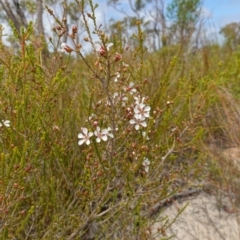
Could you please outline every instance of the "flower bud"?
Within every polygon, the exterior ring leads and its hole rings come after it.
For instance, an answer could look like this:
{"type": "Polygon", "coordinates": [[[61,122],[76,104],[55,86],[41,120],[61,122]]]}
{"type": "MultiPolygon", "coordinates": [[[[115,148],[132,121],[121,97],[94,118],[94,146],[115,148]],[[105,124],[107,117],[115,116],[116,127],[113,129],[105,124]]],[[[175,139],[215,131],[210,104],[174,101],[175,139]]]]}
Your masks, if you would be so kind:
{"type": "Polygon", "coordinates": [[[106,50],[102,45],[99,50],[99,54],[102,56],[105,56],[106,54],[106,50]]]}
{"type": "Polygon", "coordinates": [[[97,66],[99,65],[99,60],[97,60],[94,65],[97,66]]]}
{"type": "Polygon", "coordinates": [[[72,27],[72,33],[75,34],[77,33],[77,27],[78,26],[74,25],[72,27]]]}
{"type": "Polygon", "coordinates": [[[60,37],[64,35],[66,32],[66,30],[64,28],[60,33],[59,35],[60,37]]]}
{"type": "Polygon", "coordinates": [[[59,24],[56,28],[57,30],[61,30],[62,28],[59,24]]]}
{"type": "Polygon", "coordinates": [[[61,51],[64,52],[70,53],[74,50],[65,43],[62,43],[61,46],[61,51]]]}
{"type": "Polygon", "coordinates": [[[114,60],[116,62],[120,61],[122,59],[122,55],[118,53],[115,53],[114,60]]]}
{"type": "Polygon", "coordinates": [[[80,51],[80,50],[82,47],[81,43],[80,45],[79,43],[76,47],[76,51],[80,51]]]}

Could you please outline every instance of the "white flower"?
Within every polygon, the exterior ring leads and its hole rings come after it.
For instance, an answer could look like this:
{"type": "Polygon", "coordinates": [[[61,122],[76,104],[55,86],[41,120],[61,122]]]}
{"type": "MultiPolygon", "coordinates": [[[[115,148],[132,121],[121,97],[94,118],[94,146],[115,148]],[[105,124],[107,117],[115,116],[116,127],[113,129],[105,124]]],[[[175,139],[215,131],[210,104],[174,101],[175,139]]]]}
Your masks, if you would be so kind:
{"type": "Polygon", "coordinates": [[[108,131],[107,135],[112,138],[114,137],[112,133],[111,132],[112,130],[109,126],[107,130],[108,130],[108,131]]]}
{"type": "Polygon", "coordinates": [[[8,120],[1,120],[0,122],[0,126],[1,128],[4,124],[5,127],[10,127],[10,121],[8,120]]]}
{"type": "Polygon", "coordinates": [[[145,97],[142,97],[142,101],[141,98],[138,94],[138,96],[135,96],[134,99],[135,99],[135,103],[136,105],[142,103],[144,103],[145,99],[145,97]]]}
{"type": "Polygon", "coordinates": [[[62,43],[61,46],[60,52],[61,50],[61,52],[70,53],[74,50],[65,43],[62,43]]]}
{"type": "Polygon", "coordinates": [[[150,139],[145,131],[142,132],[142,137],[146,139],[147,140],[149,140],[150,139]]]}
{"type": "Polygon", "coordinates": [[[145,172],[148,173],[149,172],[149,168],[150,162],[148,158],[144,158],[143,162],[142,163],[142,164],[144,167],[145,172]]]}
{"type": "Polygon", "coordinates": [[[128,87],[124,88],[125,91],[130,93],[131,95],[137,92],[137,91],[134,87],[133,89],[134,83],[132,82],[131,81],[128,87]]]}
{"type": "Polygon", "coordinates": [[[138,130],[139,130],[141,126],[144,127],[148,126],[146,125],[148,124],[144,121],[140,119],[132,119],[130,120],[130,124],[131,124],[135,125],[135,129],[138,130]]]}
{"type": "MultiPolygon", "coordinates": [[[[88,121],[89,119],[89,121],[93,119],[96,115],[93,113],[89,116],[88,121]]],[[[101,103],[99,100],[99,105],[101,103]]]]}
{"type": "Polygon", "coordinates": [[[100,53],[99,54],[102,56],[105,56],[108,51],[109,51],[110,47],[114,46],[113,45],[113,43],[110,43],[106,44],[106,49],[104,46],[100,45],[100,44],[95,46],[96,51],[100,53]]]}
{"type": "Polygon", "coordinates": [[[120,79],[120,74],[121,73],[117,72],[114,79],[114,82],[117,82],[118,80],[119,77],[120,79]]]}
{"type": "Polygon", "coordinates": [[[60,52],[61,50],[61,52],[65,52],[65,47],[67,47],[67,44],[66,43],[62,43],[61,46],[60,52]]]}
{"type": "Polygon", "coordinates": [[[97,137],[96,140],[98,143],[102,141],[100,140],[106,141],[108,140],[108,136],[112,138],[113,138],[113,134],[110,133],[111,129],[111,128],[106,129],[102,129],[102,131],[98,125],[94,133],[94,135],[97,137]]]}
{"type": "Polygon", "coordinates": [[[78,143],[78,145],[83,145],[81,144],[86,143],[88,146],[90,143],[90,137],[94,136],[93,135],[93,134],[92,132],[88,132],[88,129],[86,128],[81,128],[82,131],[83,132],[78,134],[78,138],[80,139],[78,143]]]}
{"type": "Polygon", "coordinates": [[[128,99],[124,94],[118,94],[116,91],[113,95],[113,97],[114,103],[121,102],[123,107],[127,106],[126,105],[126,101],[127,103],[128,99]]]}
{"type": "Polygon", "coordinates": [[[122,95],[121,97],[120,95],[120,100],[122,103],[122,107],[125,107],[126,105],[127,100],[128,102],[128,98],[126,96],[122,95]]]}
{"type": "Polygon", "coordinates": [[[147,106],[143,103],[140,103],[136,104],[136,105],[134,109],[134,117],[137,119],[145,120],[145,118],[149,118],[150,116],[150,108],[151,110],[150,106],[147,106]]]}
{"type": "Polygon", "coordinates": [[[117,99],[119,95],[116,91],[113,95],[113,99],[117,99]]]}
{"type": "Polygon", "coordinates": [[[109,43],[105,46],[107,47],[107,51],[109,51],[110,47],[114,46],[113,45],[113,43],[109,43]]]}
{"type": "Polygon", "coordinates": [[[108,133],[107,129],[103,129],[102,131],[98,125],[94,133],[94,134],[97,138],[96,139],[97,142],[101,142],[101,140],[106,141],[107,141],[108,138],[107,133],[108,133]]]}

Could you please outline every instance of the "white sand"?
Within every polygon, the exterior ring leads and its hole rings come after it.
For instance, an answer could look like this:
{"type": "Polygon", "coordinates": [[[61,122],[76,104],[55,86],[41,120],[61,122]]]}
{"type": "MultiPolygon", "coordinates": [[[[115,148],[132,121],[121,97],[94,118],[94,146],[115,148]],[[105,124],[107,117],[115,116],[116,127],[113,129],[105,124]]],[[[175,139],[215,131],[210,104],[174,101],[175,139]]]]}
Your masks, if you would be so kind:
{"type": "MultiPolygon", "coordinates": [[[[172,236],[174,236],[170,239],[189,240],[240,240],[240,210],[233,210],[230,202],[226,196],[221,197],[222,201],[218,200],[213,196],[203,192],[196,196],[188,199],[181,202],[176,201],[170,206],[165,209],[160,215],[160,217],[168,216],[169,222],[170,222],[174,219],[178,212],[180,210],[188,203],[189,203],[185,210],[181,214],[173,224],[166,230],[166,234],[165,238],[172,236]]],[[[160,234],[157,234],[158,230],[164,223],[154,223],[152,227],[152,239],[157,240],[164,239],[164,236],[160,234]]]]}

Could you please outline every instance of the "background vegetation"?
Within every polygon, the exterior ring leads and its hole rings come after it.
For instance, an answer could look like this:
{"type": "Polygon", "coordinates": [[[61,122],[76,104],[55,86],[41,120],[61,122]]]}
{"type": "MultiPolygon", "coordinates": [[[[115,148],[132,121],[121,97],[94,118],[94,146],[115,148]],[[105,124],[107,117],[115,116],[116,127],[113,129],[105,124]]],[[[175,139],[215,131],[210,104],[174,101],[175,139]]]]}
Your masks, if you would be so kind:
{"type": "MultiPolygon", "coordinates": [[[[5,14],[4,18],[11,21],[12,34],[8,41],[0,43],[0,120],[1,143],[0,148],[0,239],[167,239],[165,231],[171,223],[166,219],[161,218],[161,209],[181,193],[187,195],[203,189],[213,192],[220,189],[226,189],[236,197],[235,205],[239,206],[239,171],[232,163],[232,158],[222,156],[222,149],[239,145],[239,70],[240,56],[238,50],[238,24],[234,23],[224,27],[221,31],[225,37],[225,43],[220,45],[201,38],[201,1],[195,0],[171,1],[166,7],[164,1],[128,1],[133,14],[110,22],[108,26],[101,26],[95,16],[96,4],[90,0],[62,1],[61,10],[54,8],[60,1],[46,1],[45,14],[42,1],[18,1],[0,2],[5,14]],[[43,15],[48,14],[54,22],[53,33],[44,32],[43,15]],[[158,220],[162,224],[157,236],[151,235],[151,224],[158,220]],[[152,15],[154,20],[149,22],[141,15],[145,11],[152,15]],[[149,9],[156,9],[154,15],[149,9]]],[[[120,1],[110,0],[109,4],[118,9],[120,1]]],[[[1,37],[5,34],[2,28],[1,37]]]]}

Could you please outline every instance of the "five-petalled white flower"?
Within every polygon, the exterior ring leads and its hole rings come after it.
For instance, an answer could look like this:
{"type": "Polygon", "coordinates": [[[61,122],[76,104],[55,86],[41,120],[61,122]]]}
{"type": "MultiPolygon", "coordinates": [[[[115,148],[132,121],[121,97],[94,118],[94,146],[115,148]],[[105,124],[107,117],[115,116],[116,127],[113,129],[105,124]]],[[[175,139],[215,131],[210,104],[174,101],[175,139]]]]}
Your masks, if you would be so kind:
{"type": "Polygon", "coordinates": [[[150,113],[151,107],[144,104],[145,99],[143,96],[142,100],[140,96],[136,96],[134,97],[135,101],[135,104],[133,109],[134,113],[134,118],[130,120],[130,124],[131,124],[135,125],[135,129],[138,130],[139,130],[141,126],[146,128],[147,124],[145,120],[150,117],[150,113]]]}
{"type": "Polygon", "coordinates": [[[10,121],[8,120],[0,120],[0,127],[5,126],[6,127],[10,127],[10,121]]]}
{"type": "Polygon", "coordinates": [[[81,128],[82,131],[83,132],[78,134],[78,138],[80,139],[78,143],[78,145],[83,145],[81,144],[86,143],[88,146],[90,143],[90,139],[93,135],[93,134],[92,132],[88,132],[88,129],[86,128],[81,128]]]}
{"type": "Polygon", "coordinates": [[[138,96],[134,96],[135,101],[135,105],[136,104],[144,103],[145,99],[145,97],[142,97],[142,100],[141,97],[139,95],[138,96]]]}
{"type": "Polygon", "coordinates": [[[150,110],[151,110],[150,106],[147,106],[143,103],[139,103],[135,105],[134,112],[134,116],[136,119],[145,120],[145,118],[149,118],[150,116],[150,110]]]}
{"type": "Polygon", "coordinates": [[[125,91],[130,93],[132,95],[138,91],[134,88],[133,89],[134,83],[132,82],[130,82],[129,86],[124,88],[125,91]]]}
{"type": "Polygon", "coordinates": [[[148,158],[144,158],[143,162],[142,163],[143,166],[146,173],[148,173],[149,172],[149,168],[150,162],[148,158]]]}
{"type": "MultiPolygon", "coordinates": [[[[128,96],[127,98],[124,94],[120,93],[120,94],[116,92],[113,94],[113,99],[115,104],[116,103],[121,102],[122,103],[122,107],[125,107],[126,105],[127,100],[128,102],[128,96]]],[[[110,105],[109,103],[108,105],[110,105]]]]}
{"type": "Polygon", "coordinates": [[[95,131],[94,132],[95,137],[96,135],[96,140],[98,143],[102,141],[101,140],[106,141],[108,140],[108,136],[109,137],[113,138],[113,134],[111,132],[110,134],[111,128],[106,129],[102,129],[102,131],[99,126],[97,126],[95,131]]]}
{"type": "Polygon", "coordinates": [[[142,125],[142,127],[147,127],[147,125],[146,121],[139,119],[132,119],[128,122],[130,122],[130,124],[135,125],[135,129],[138,131],[142,125]]]}

